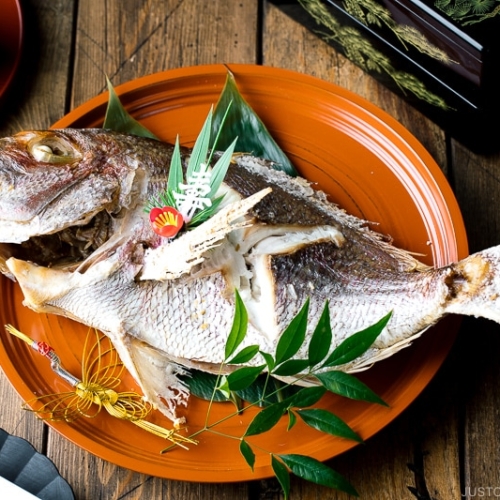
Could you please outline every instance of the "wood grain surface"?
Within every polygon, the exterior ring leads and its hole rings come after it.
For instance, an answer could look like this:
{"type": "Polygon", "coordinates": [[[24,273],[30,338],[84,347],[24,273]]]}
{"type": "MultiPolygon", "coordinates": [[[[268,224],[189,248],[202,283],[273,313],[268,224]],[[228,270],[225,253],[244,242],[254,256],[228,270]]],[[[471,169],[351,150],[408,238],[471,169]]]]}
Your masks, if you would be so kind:
{"type": "MultiPolygon", "coordinates": [[[[385,110],[411,131],[424,144],[448,177],[462,209],[472,251],[500,243],[500,155],[477,156],[449,137],[447,133],[359,69],[311,33],[264,0],[22,0],[26,38],[21,69],[0,116],[0,135],[8,135],[23,129],[46,128],[70,110],[105,90],[105,74],[116,85],[148,74],[172,68],[224,62],[263,64],[307,73],[352,90],[385,110]]],[[[457,341],[442,369],[423,393],[401,416],[366,443],[329,462],[354,484],[363,500],[448,500],[463,499],[500,497],[500,328],[488,321],[469,319],[463,321],[457,341]]],[[[78,500],[110,499],[278,499],[283,497],[275,479],[229,484],[206,484],[165,480],[125,470],[89,454],[52,431],[31,414],[20,409],[21,401],[2,373],[0,377],[1,404],[0,427],[31,442],[37,450],[49,456],[72,487],[78,500]]],[[[290,500],[347,499],[347,495],[293,478],[290,500]]]]}

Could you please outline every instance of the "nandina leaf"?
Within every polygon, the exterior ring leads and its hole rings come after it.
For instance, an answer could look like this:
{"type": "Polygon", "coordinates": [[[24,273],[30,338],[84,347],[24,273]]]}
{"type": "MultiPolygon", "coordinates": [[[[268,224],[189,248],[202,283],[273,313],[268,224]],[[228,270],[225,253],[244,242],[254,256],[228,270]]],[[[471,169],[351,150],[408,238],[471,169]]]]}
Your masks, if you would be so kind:
{"type": "Polygon", "coordinates": [[[289,408],[287,412],[288,414],[289,420],[287,428],[287,431],[290,431],[296,423],[297,421],[295,413],[290,409],[289,408]]]}
{"type": "Polygon", "coordinates": [[[286,361],[281,364],[273,371],[273,375],[284,376],[290,376],[298,374],[310,366],[308,360],[300,359],[292,359],[287,361],[286,361]]]}
{"type": "Polygon", "coordinates": [[[385,316],[376,323],[367,328],[352,335],[345,339],[330,355],[323,365],[325,367],[336,366],[350,362],[362,355],[373,343],[383,330],[392,316],[392,312],[385,316]]]}
{"type": "Polygon", "coordinates": [[[312,409],[308,409],[298,410],[297,413],[302,420],[309,426],[322,432],[359,442],[363,442],[359,435],[355,432],[340,418],[327,410],[315,408],[312,409]]]}
{"type": "Polygon", "coordinates": [[[240,351],[231,359],[226,364],[241,364],[246,363],[255,357],[255,356],[259,351],[259,345],[251,345],[244,348],[240,351]]]}
{"type": "Polygon", "coordinates": [[[357,400],[380,404],[384,406],[388,405],[369,388],[359,380],[353,376],[340,371],[333,370],[323,373],[319,373],[315,375],[327,390],[345,397],[357,400]]]}
{"type": "Polygon", "coordinates": [[[235,309],[232,327],[225,345],[225,358],[226,360],[232,355],[243,340],[246,335],[248,322],[248,316],[246,308],[237,289],[235,291],[235,309]]]}
{"type": "Polygon", "coordinates": [[[218,393],[222,394],[225,399],[229,400],[231,396],[231,391],[229,387],[228,381],[226,376],[222,376],[217,387],[217,393],[218,393]]]}
{"type": "Polygon", "coordinates": [[[322,361],[327,355],[331,345],[332,338],[332,334],[328,301],[326,300],[322,313],[314,331],[309,344],[308,355],[310,366],[313,367],[322,361]]]}
{"type": "Polygon", "coordinates": [[[244,367],[237,370],[231,373],[227,377],[229,387],[231,391],[239,391],[245,389],[251,385],[257,378],[262,372],[266,365],[260,365],[255,367],[244,367]]]}
{"type": "Polygon", "coordinates": [[[274,368],[276,364],[276,363],[272,355],[268,353],[261,351],[260,352],[260,353],[264,358],[268,367],[268,371],[271,372],[274,368]]]}
{"type": "Polygon", "coordinates": [[[289,398],[287,398],[291,406],[298,408],[303,408],[308,407],[318,402],[321,398],[326,392],[325,387],[321,386],[316,386],[314,387],[305,387],[301,388],[298,392],[289,398]]]}
{"type": "Polygon", "coordinates": [[[252,470],[253,471],[254,470],[255,458],[255,454],[248,443],[244,440],[242,439],[240,443],[240,451],[245,460],[252,470]]]}
{"type": "Polygon", "coordinates": [[[266,432],[275,426],[279,421],[283,415],[286,408],[286,402],[281,402],[272,405],[260,411],[253,419],[249,425],[244,435],[245,436],[250,436],[266,432]]]}
{"type": "Polygon", "coordinates": [[[234,75],[228,70],[227,78],[214,112],[212,124],[212,130],[217,131],[230,103],[233,103],[227,115],[225,125],[219,137],[217,148],[222,149],[228,148],[231,142],[237,137],[236,151],[249,153],[255,156],[265,158],[275,162],[274,168],[284,171],[290,175],[296,176],[297,172],[293,165],[272,137],[264,124],[240,93],[235,81],[234,75]]]}
{"type": "Polygon", "coordinates": [[[108,103],[103,126],[104,129],[108,129],[127,134],[131,134],[142,137],[157,139],[157,137],[141,124],[137,121],[126,111],[107,76],[106,78],[109,94],[108,103]]]}
{"type": "Polygon", "coordinates": [[[301,309],[287,327],[281,336],[276,349],[276,365],[278,365],[289,359],[294,355],[295,355],[302,345],[305,339],[307,324],[307,317],[309,305],[309,299],[307,299],[301,309]]]}
{"type": "Polygon", "coordinates": [[[321,462],[311,457],[295,454],[284,454],[278,456],[295,475],[301,478],[312,482],[316,484],[322,485],[342,491],[354,496],[359,496],[354,488],[344,477],[321,462]]]}
{"type": "Polygon", "coordinates": [[[283,491],[284,496],[284,500],[286,500],[289,498],[290,488],[290,478],[288,470],[275,456],[276,455],[271,455],[271,463],[273,471],[283,491]]]}

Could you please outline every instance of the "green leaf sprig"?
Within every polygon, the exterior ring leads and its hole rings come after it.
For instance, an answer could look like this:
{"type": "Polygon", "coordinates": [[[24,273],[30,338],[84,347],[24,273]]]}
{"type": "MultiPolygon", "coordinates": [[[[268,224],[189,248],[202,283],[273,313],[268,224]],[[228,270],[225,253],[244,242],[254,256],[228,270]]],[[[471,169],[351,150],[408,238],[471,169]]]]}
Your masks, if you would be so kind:
{"type": "MultiPolygon", "coordinates": [[[[213,401],[230,400],[239,404],[241,399],[251,401],[248,406],[265,406],[253,418],[239,438],[227,435],[231,439],[240,439],[239,449],[243,458],[252,470],[255,463],[255,446],[248,438],[271,430],[287,415],[289,431],[300,420],[312,428],[330,435],[361,442],[361,437],[338,416],[326,409],[310,407],[318,402],[327,391],[352,399],[387,406],[385,402],[360,380],[338,369],[342,365],[352,362],[367,351],[386,326],[391,316],[391,312],[371,326],[350,336],[331,351],[332,334],[328,300],[309,341],[307,359],[294,358],[306,341],[309,304],[308,299],[280,337],[274,355],[260,351],[258,346],[247,346],[239,350],[247,331],[248,315],[240,295],[236,290],[233,324],[225,346],[225,361],[220,370],[221,374],[225,363],[233,365],[247,363],[259,354],[265,362],[254,366],[245,366],[232,371],[228,376],[218,375],[209,386],[211,391],[209,411],[203,428],[190,435],[190,440],[202,432],[221,432],[213,430],[217,425],[239,414],[241,405],[232,413],[216,422],[210,424],[208,415],[213,401]],[[275,377],[291,377],[296,381],[283,385],[275,384],[275,377]],[[246,398],[261,377],[265,377],[254,398],[246,398]],[[298,388],[295,384],[306,378],[308,382],[315,381],[317,385],[298,388]]],[[[303,479],[356,495],[354,487],[338,473],[312,457],[295,454],[280,454],[264,450],[270,457],[272,469],[283,490],[285,499],[289,497],[290,483],[290,472],[303,479]]],[[[200,377],[206,381],[208,377],[200,377]]]]}
{"type": "MultiPolygon", "coordinates": [[[[218,133],[215,137],[214,142],[210,144],[213,110],[211,109],[197,138],[187,164],[185,179],[181,157],[179,140],[177,136],[172,156],[166,190],[157,196],[150,199],[145,208],[145,212],[151,212],[154,208],[173,207],[177,210],[182,211],[182,202],[178,202],[184,195],[182,188],[196,176],[207,172],[209,176],[209,191],[203,195],[211,202],[206,207],[195,211],[193,215],[186,222],[187,228],[193,228],[203,223],[215,213],[224,196],[214,198],[223,181],[229,167],[234,151],[237,138],[227,148],[216,161],[212,169],[208,171],[217,143],[218,133]]],[[[231,106],[230,102],[226,111],[226,116],[231,106]]]]}

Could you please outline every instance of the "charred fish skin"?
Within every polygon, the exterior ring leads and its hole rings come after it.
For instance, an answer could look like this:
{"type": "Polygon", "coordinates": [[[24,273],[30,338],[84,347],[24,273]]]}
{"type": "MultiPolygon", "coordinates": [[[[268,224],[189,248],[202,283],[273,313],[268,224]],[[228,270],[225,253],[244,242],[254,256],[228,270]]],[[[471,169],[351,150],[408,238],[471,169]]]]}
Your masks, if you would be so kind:
{"type": "MultiPolygon", "coordinates": [[[[236,155],[220,190],[225,196],[218,215],[170,243],[161,240],[151,229],[143,206],[165,188],[173,146],[159,142],[96,129],[69,130],[30,132],[0,142],[0,215],[0,238],[0,266],[3,273],[19,282],[24,294],[24,303],[36,311],[62,315],[100,329],[110,337],[126,365],[146,393],[170,418],[175,418],[175,407],[184,401],[187,391],[177,376],[186,367],[216,371],[223,360],[225,342],[231,326],[234,309],[234,289],[238,289],[250,316],[245,345],[257,344],[265,351],[273,353],[282,332],[307,299],[311,300],[307,335],[311,336],[326,300],[329,304],[334,348],[349,335],[371,325],[392,310],[392,318],[372,348],[361,358],[339,368],[349,372],[362,370],[402,349],[448,313],[482,316],[500,322],[500,247],[495,247],[440,269],[429,268],[404,251],[391,246],[384,238],[368,229],[366,223],[343,212],[302,178],[292,178],[271,168],[270,162],[245,155],[236,155]],[[84,238],[100,225],[98,217],[107,219],[107,240],[93,242],[89,253],[68,264],[65,255],[53,263],[41,262],[19,247],[35,240],[39,248],[50,238],[64,239],[63,251],[69,250],[77,233],[84,238]],[[41,179],[59,168],[63,169],[51,186],[50,196],[44,199],[41,179]],[[33,178],[38,180],[30,188],[28,209],[15,206],[26,202],[22,191],[33,178]],[[182,267],[172,266],[174,260],[182,261],[182,267]]],[[[183,149],[184,161],[190,152],[183,149]]]]}

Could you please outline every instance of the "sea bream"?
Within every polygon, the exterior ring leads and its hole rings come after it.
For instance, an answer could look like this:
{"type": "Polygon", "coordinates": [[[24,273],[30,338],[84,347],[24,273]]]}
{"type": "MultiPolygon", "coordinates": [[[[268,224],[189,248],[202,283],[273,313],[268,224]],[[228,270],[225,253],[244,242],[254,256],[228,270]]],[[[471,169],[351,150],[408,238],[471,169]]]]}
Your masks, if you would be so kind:
{"type": "MultiPolygon", "coordinates": [[[[392,310],[391,320],[374,344],[361,358],[339,368],[349,372],[359,371],[399,350],[448,313],[487,317],[500,323],[500,247],[484,250],[458,263],[435,269],[425,266],[408,253],[393,247],[364,222],[343,212],[306,181],[273,169],[271,162],[246,155],[235,155],[218,194],[225,194],[216,214],[199,226],[170,241],[153,232],[145,207],[149,200],[165,189],[173,146],[157,141],[98,129],[29,131],[0,140],[0,270],[22,287],[25,305],[36,311],[62,315],[96,328],[109,336],[125,364],[146,395],[172,420],[177,406],[185,403],[189,392],[179,376],[191,368],[217,372],[224,359],[224,348],[235,310],[235,289],[239,292],[250,316],[245,345],[258,344],[263,351],[274,353],[280,335],[308,298],[310,336],[328,299],[333,335],[332,349],[352,333],[370,326],[392,310]]],[[[184,162],[190,151],[182,150],[184,162]]]]}

